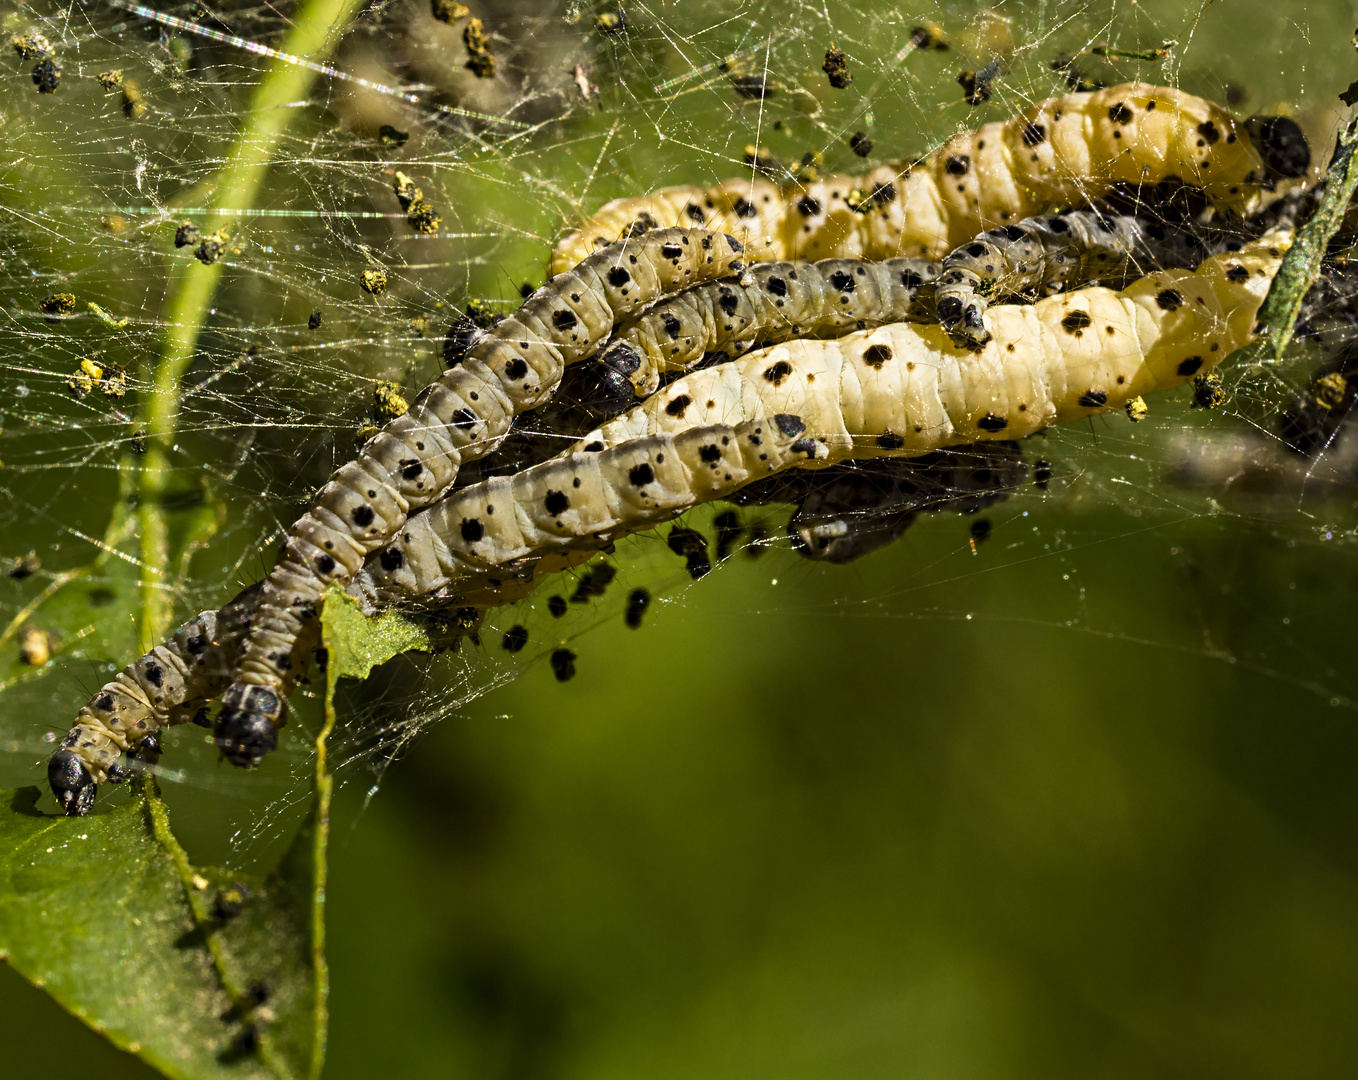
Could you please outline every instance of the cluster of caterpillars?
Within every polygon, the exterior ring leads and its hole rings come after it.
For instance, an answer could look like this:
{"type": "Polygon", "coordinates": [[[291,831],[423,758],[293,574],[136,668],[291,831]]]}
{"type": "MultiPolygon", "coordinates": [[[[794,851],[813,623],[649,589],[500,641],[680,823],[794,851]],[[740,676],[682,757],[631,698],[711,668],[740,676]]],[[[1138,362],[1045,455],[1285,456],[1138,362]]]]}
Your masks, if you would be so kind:
{"type": "MultiPolygon", "coordinates": [[[[663,192],[611,204],[555,250],[552,279],[494,327],[453,335],[447,370],[341,468],[288,536],[277,566],[258,588],[186,624],[170,642],[132,664],[87,704],[48,768],[53,791],[66,813],[88,812],[98,784],[122,778],[121,761],[170,723],[207,719],[201,703],[222,697],[213,736],[228,761],[250,767],[275,747],[287,697],[318,645],[318,607],[326,587],[343,586],[373,607],[416,600],[465,609],[468,623],[625,537],[715,499],[798,502],[792,529],[806,554],[841,562],[875,546],[846,522],[873,500],[900,526],[928,503],[928,483],[856,483],[850,462],[927,457],[950,476],[944,448],[995,444],[1003,464],[975,486],[982,501],[1022,480],[1011,441],[1055,424],[1112,410],[1205,373],[1252,336],[1256,313],[1291,238],[1287,231],[1251,232],[1246,217],[1304,179],[1310,159],[1296,124],[1277,118],[1239,124],[1214,104],[1161,87],[1132,84],[1043,101],[1008,121],[957,136],[924,161],[880,168],[862,179],[829,177],[792,192],[758,180],[663,192]],[[1226,229],[1206,245],[1194,229],[1117,214],[1106,205],[1063,213],[1126,188],[1171,184],[1199,188],[1226,229]],[[587,408],[562,378],[571,364],[591,391],[587,408]],[[820,485],[792,482],[807,466],[822,469],[820,485]],[[1022,293],[1044,297],[1029,305],[992,303],[1022,293]],[[522,431],[547,429],[543,437],[509,438],[518,418],[522,431]]],[[[700,534],[677,527],[669,540],[695,573],[711,566],[700,534]]],[[[574,655],[552,666],[573,671],[574,655]]]]}

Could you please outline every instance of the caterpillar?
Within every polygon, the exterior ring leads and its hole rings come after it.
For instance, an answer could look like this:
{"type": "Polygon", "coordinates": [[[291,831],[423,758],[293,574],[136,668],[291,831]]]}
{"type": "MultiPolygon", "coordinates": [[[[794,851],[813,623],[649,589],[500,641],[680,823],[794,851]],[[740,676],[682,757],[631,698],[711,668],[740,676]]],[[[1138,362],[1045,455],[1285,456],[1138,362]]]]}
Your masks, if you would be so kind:
{"type": "Polygon", "coordinates": [[[798,337],[833,337],[870,326],[899,321],[930,321],[930,306],[920,290],[937,277],[934,291],[938,317],[956,343],[984,345],[985,296],[1020,293],[1034,288],[1051,295],[1085,283],[1137,276],[1155,267],[1194,267],[1209,253],[1205,242],[1186,230],[1168,229],[1134,216],[1076,210],[1060,216],[1032,218],[982,234],[948,254],[941,264],[925,259],[893,259],[878,263],[832,258],[815,263],[754,264],[738,282],[715,282],[691,288],[660,303],[618,329],[596,359],[605,369],[601,379],[624,401],[623,386],[629,383],[638,398],[656,392],[663,372],[689,369],[711,352],[728,359],[753,347],[798,337]]]}
{"type": "Polygon", "coordinates": [[[578,446],[598,450],[652,434],[788,411],[801,415],[812,434],[827,441],[830,461],[881,456],[915,456],[952,445],[1026,436],[1051,425],[1110,411],[1147,393],[1176,386],[1207,371],[1252,337],[1255,317],[1290,240],[1290,233],[1272,233],[1236,252],[1207,258],[1196,271],[1169,270],[1152,273],[1119,292],[1096,286],[1023,305],[994,306],[985,315],[992,338],[978,353],[956,347],[939,326],[899,323],[829,341],[797,340],[752,353],[736,361],[685,375],[636,408],[584,436],[578,446]]]}
{"type": "MultiPolygon", "coordinates": [[[[1091,281],[1109,281],[1144,274],[1154,267],[1194,267],[1208,254],[1207,244],[1190,232],[1166,228],[1134,216],[1075,210],[1067,214],[1033,218],[987,231],[950,252],[942,261],[934,293],[938,320],[956,344],[979,349],[989,339],[983,320],[989,296],[1018,294],[1032,289],[1048,296],[1091,281]]],[[[1235,240],[1229,242],[1237,251],[1244,242],[1235,240]]]]}
{"type": "Polygon", "coordinates": [[[986,229],[1043,213],[1054,207],[1086,205],[1126,185],[1186,184],[1200,189],[1214,207],[1243,215],[1255,212],[1289,181],[1303,181],[1310,166],[1310,152],[1302,129],[1288,117],[1258,117],[1239,123],[1219,105],[1174,89],[1142,83],[1128,83],[1089,92],[1077,92],[1039,102],[1009,119],[957,134],[921,160],[883,165],[860,177],[834,175],[782,187],[763,179],[725,181],[709,189],[688,185],[611,201],[558,243],[549,262],[554,273],[575,265],[600,246],[645,229],[682,224],[721,229],[744,241],[749,260],[817,260],[834,256],[878,260],[902,256],[940,257],[986,229]]]}
{"type": "Polygon", "coordinates": [[[181,625],[169,639],[123,669],[84,706],[48,766],[49,784],[62,810],[69,815],[85,814],[92,807],[98,783],[123,781],[130,774],[118,761],[122,753],[134,751],[163,727],[198,718],[189,707],[216,695],[227,681],[261,596],[258,584],[241,592],[221,609],[201,612],[181,625]]]}
{"type": "MultiPolygon", "coordinates": [[[[607,345],[591,360],[567,371],[556,395],[542,407],[522,417],[498,450],[480,461],[473,483],[486,476],[518,471],[555,456],[564,436],[570,440],[657,390],[663,373],[691,368],[702,362],[721,362],[761,344],[802,336],[829,336],[901,319],[933,319],[933,302],[921,293],[938,273],[938,263],[922,259],[896,259],[879,263],[834,259],[816,263],[766,263],[750,268],[738,278],[707,283],[682,291],[615,329],[607,345]]],[[[464,331],[455,325],[448,340],[464,331]]]]}
{"type": "Polygon", "coordinates": [[[1012,440],[937,451],[914,459],[887,458],[845,463],[820,469],[793,469],[742,488],[730,501],[745,506],[792,502],[796,507],[786,529],[795,549],[808,559],[836,564],[849,563],[895,541],[921,513],[944,511],[972,514],[1009,497],[1027,478],[1028,468],[1019,445],[1012,440]]]}
{"type": "Polygon", "coordinates": [[[577,436],[657,390],[663,373],[724,361],[753,347],[799,337],[830,337],[893,321],[931,321],[940,272],[949,280],[940,292],[946,327],[958,345],[984,344],[985,296],[1037,286],[1046,294],[1061,292],[1093,280],[1125,279],[1131,272],[1145,273],[1154,266],[1192,267],[1213,250],[1239,250],[1245,240],[1223,234],[1208,241],[1184,229],[1168,230],[1150,219],[1075,210],[1062,216],[1030,219],[986,233],[951,253],[941,264],[925,259],[886,260],[883,264],[833,258],[816,263],[762,263],[751,266],[741,278],[697,285],[659,303],[618,329],[594,361],[571,369],[553,400],[519,420],[500,450],[482,461],[481,475],[516,471],[554,455],[563,436],[577,436]],[[955,313],[959,300],[965,306],[960,325],[955,313]],[[969,318],[978,329],[967,331],[969,318]]]}
{"type": "Polygon", "coordinates": [[[355,582],[360,595],[377,605],[415,595],[467,602],[462,581],[504,576],[559,552],[598,549],[623,536],[669,520],[696,505],[727,496],[751,481],[788,469],[793,464],[826,456],[825,446],[807,435],[804,421],[791,414],[776,414],[731,425],[717,424],[649,436],[601,452],[575,451],[507,477],[496,477],[457,492],[407,522],[399,537],[366,565],[355,582]]]}
{"type": "MultiPolygon", "coordinates": [[[[48,766],[49,785],[59,805],[68,816],[84,815],[92,808],[99,783],[122,783],[131,773],[118,757],[137,753],[164,728],[188,722],[210,727],[204,703],[218,696],[230,681],[259,600],[260,586],[255,584],[219,610],[203,611],[186,622],[169,639],[132,663],[96,693],[79,714],[48,766]]],[[[459,611],[459,629],[468,634],[478,627],[482,610],[523,598],[545,578],[587,559],[594,552],[583,550],[563,557],[542,559],[528,572],[463,582],[460,591],[466,607],[459,611]]],[[[345,589],[362,602],[363,598],[354,581],[345,589]]],[[[369,604],[364,607],[369,615],[380,610],[369,604]]],[[[448,606],[434,601],[427,606],[435,609],[448,606]]],[[[402,600],[421,600],[416,595],[402,600]]]]}
{"type": "Polygon", "coordinates": [[[698,285],[664,301],[617,329],[608,345],[595,358],[602,367],[601,382],[616,388],[615,395],[621,402],[647,396],[658,389],[661,373],[691,368],[711,352],[735,357],[759,343],[770,343],[797,337],[832,337],[872,325],[911,319],[922,322],[933,315],[919,293],[938,273],[938,263],[924,259],[894,259],[876,263],[852,259],[827,259],[817,263],[779,262],[754,265],[739,279],[698,285]]]}
{"type": "Polygon", "coordinates": [[[452,485],[462,462],[491,452],[508,429],[512,416],[545,402],[558,384],[565,365],[593,354],[616,322],[678,288],[739,271],[740,244],[731,237],[695,229],[662,230],[601,250],[533,293],[519,310],[472,343],[464,359],[416,396],[410,411],[396,418],[365,444],[358,458],[339,469],[323,489],[310,511],[292,526],[277,564],[266,580],[248,640],[214,726],[215,741],[234,765],[251,766],[276,745],[284,700],[314,644],[318,600],[328,584],[346,582],[359,570],[367,553],[382,545],[399,529],[412,509],[431,503],[452,485]]]}
{"type": "MultiPolygon", "coordinates": [[[[410,518],[398,539],[373,557],[346,588],[372,611],[392,602],[422,601],[427,607],[462,605],[473,628],[484,609],[521,599],[547,576],[576,565],[620,537],[673,518],[699,502],[722,497],[752,479],[788,468],[792,461],[825,454],[824,446],[806,437],[799,418],[782,414],[769,419],[650,437],[603,454],[589,453],[557,459],[508,478],[498,478],[464,489],[410,518]]],[[[83,815],[92,807],[99,783],[124,781],[129,771],[117,760],[154,738],[161,728],[191,720],[207,724],[205,712],[194,706],[218,695],[228,683],[262,598],[259,585],[247,589],[220,611],[205,611],[183,624],[171,638],[131,664],[93,696],[48,764],[49,785],[66,815],[83,815]]]]}

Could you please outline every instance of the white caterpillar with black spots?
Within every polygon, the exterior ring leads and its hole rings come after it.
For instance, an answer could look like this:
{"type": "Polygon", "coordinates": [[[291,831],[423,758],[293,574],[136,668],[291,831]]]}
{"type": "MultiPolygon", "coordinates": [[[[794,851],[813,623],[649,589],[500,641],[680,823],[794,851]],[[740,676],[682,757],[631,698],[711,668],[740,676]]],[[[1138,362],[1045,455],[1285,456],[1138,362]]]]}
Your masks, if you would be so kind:
{"type": "Polygon", "coordinates": [[[597,550],[624,536],[670,520],[697,505],[727,497],[749,483],[827,455],[823,444],[807,436],[805,424],[795,415],[778,414],[730,425],[721,424],[653,435],[600,452],[572,452],[507,477],[497,477],[457,492],[410,520],[400,536],[367,564],[356,582],[360,594],[376,606],[416,595],[467,603],[464,583],[528,572],[544,557],[567,551],[597,550]]]}
{"type": "Polygon", "coordinates": [[[1097,286],[1040,300],[1036,304],[993,306],[984,319],[992,339],[977,353],[954,345],[940,326],[900,323],[827,341],[796,340],[683,376],[637,407],[582,438],[579,448],[599,450],[650,435],[786,411],[802,416],[810,434],[827,441],[831,461],[880,456],[915,456],[945,447],[993,439],[1017,439],[1050,426],[1117,409],[1141,395],[1174,387],[1207,371],[1253,337],[1256,314],[1290,242],[1289,233],[1272,233],[1237,252],[1209,257],[1195,270],[1156,271],[1120,291],[1097,286]]]}
{"type": "Polygon", "coordinates": [[[860,177],[837,175],[782,187],[764,179],[733,179],[709,188],[687,185],[611,201],[557,245],[550,264],[554,273],[569,267],[618,237],[653,227],[694,224],[731,233],[745,243],[749,260],[816,260],[832,257],[878,260],[906,256],[939,258],[983,231],[1062,207],[1086,206],[1120,187],[1179,182],[1202,190],[1213,206],[1244,216],[1256,212],[1276,193],[1305,181],[1311,161],[1301,127],[1286,117],[1260,117],[1239,123],[1221,106],[1179,90],[1143,83],[1127,83],[1090,92],[1077,92],[1040,102],[1009,119],[957,134],[920,161],[886,164],[860,177]]]}
{"type": "Polygon", "coordinates": [[[729,237],[697,229],[663,230],[601,250],[534,293],[519,310],[474,342],[461,362],[417,395],[411,408],[366,443],[359,457],[334,473],[309,512],[290,528],[279,562],[265,581],[246,647],[215,724],[216,741],[229,761],[249,767],[276,745],[284,701],[315,645],[319,599],[327,585],[346,582],[361,568],[365,556],[397,533],[411,511],[434,501],[452,486],[461,463],[493,451],[515,415],[544,403],[555,390],[565,366],[591,355],[611,332],[615,323],[680,288],[740,271],[740,245],[729,237]]]}

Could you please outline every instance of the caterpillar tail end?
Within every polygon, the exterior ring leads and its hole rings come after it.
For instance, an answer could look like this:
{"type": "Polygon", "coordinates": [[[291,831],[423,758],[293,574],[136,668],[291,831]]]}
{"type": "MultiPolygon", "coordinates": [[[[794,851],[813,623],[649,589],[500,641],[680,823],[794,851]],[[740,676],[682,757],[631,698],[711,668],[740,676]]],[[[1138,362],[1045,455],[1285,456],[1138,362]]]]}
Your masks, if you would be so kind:
{"type": "Polygon", "coordinates": [[[82,816],[88,814],[94,805],[98,786],[82,761],[70,749],[62,749],[54,753],[48,763],[48,782],[58,805],[66,816],[82,816]]]}
{"type": "Polygon", "coordinates": [[[229,762],[237,767],[252,768],[258,765],[263,757],[277,748],[279,729],[282,725],[283,700],[272,690],[263,686],[237,683],[223,695],[223,705],[214,725],[214,743],[229,762]]]}

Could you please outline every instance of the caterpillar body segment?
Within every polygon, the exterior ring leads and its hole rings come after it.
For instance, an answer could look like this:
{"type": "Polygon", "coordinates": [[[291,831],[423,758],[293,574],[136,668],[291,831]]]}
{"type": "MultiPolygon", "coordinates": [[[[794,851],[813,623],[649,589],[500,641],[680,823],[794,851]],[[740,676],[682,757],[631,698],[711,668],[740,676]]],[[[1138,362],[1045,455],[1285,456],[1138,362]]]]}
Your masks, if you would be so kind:
{"type": "Polygon", "coordinates": [[[624,397],[645,397],[658,389],[661,373],[690,369],[709,353],[738,356],[755,346],[799,337],[830,337],[888,322],[931,319],[932,311],[920,291],[939,274],[938,263],[923,259],[893,259],[875,263],[852,259],[828,259],[817,263],[783,262],[753,264],[739,280],[708,283],[672,296],[618,329],[597,360],[624,397]]]}
{"type": "Polygon", "coordinates": [[[1129,82],[1091,92],[1077,92],[1040,102],[1008,120],[957,134],[922,160],[879,167],[863,177],[833,176],[780,188],[767,181],[728,181],[710,190],[687,186],[612,201],[557,245],[549,265],[558,272],[633,229],[680,224],[726,229],[746,243],[750,260],[815,260],[831,257],[882,259],[904,256],[939,258],[981,232],[1059,207],[1088,205],[1120,187],[1180,183],[1201,189],[1214,207],[1241,215],[1255,213],[1279,191],[1304,182],[1311,160],[1300,126],[1286,117],[1260,117],[1239,123],[1219,105],[1172,88],[1129,82]],[[732,190],[742,191],[741,201],[730,200],[732,190]]]}
{"type": "Polygon", "coordinates": [[[336,472],[310,511],[291,528],[280,560],[266,581],[246,647],[216,722],[216,739],[228,760],[247,767],[275,747],[285,699],[315,646],[319,598],[328,584],[347,582],[360,569],[367,553],[383,545],[398,531],[412,510],[431,503],[451,487],[461,464],[492,451],[505,434],[513,417],[546,401],[559,382],[565,365],[591,355],[611,332],[614,324],[673,291],[739,271],[740,246],[733,238],[697,229],[662,229],[603,249],[533,293],[518,311],[472,342],[463,360],[418,395],[408,412],[392,421],[365,445],[360,456],[336,472]]]}
{"type": "Polygon", "coordinates": [[[204,611],[182,624],[168,640],[127,666],[99,690],[77,715],[76,721],[49,762],[49,782],[59,805],[67,815],[82,815],[92,806],[97,784],[126,780],[129,771],[118,760],[164,728],[196,717],[189,706],[215,696],[226,685],[261,595],[259,586],[251,586],[219,610],[204,611]]]}
{"type": "Polygon", "coordinates": [[[985,314],[992,339],[977,353],[955,346],[939,325],[894,324],[828,341],[795,340],[681,377],[639,406],[584,436],[579,444],[604,448],[653,434],[787,411],[802,416],[811,434],[828,442],[831,461],[880,456],[915,456],[948,446],[998,439],[1017,439],[1052,425],[1119,408],[1136,397],[1176,386],[1209,369],[1252,337],[1255,318],[1291,236],[1272,233],[1238,252],[1210,257],[1195,271],[1156,271],[1119,292],[1096,286],[1023,305],[996,305],[985,314]]]}
{"type": "Polygon", "coordinates": [[[1134,216],[1075,211],[1067,214],[1033,218],[987,231],[950,252],[941,263],[934,294],[938,319],[955,343],[967,347],[980,347],[989,339],[983,320],[989,297],[1034,292],[1046,296],[1096,281],[1111,282],[1142,275],[1157,267],[1195,267],[1209,251],[1201,239],[1183,230],[1171,230],[1134,216]]]}
{"type": "Polygon", "coordinates": [[[695,505],[725,497],[749,483],[802,462],[826,457],[826,447],[807,435],[804,423],[794,415],[777,414],[732,425],[717,424],[650,436],[601,452],[575,451],[507,477],[497,477],[459,491],[407,522],[406,528],[364,570],[357,581],[359,592],[374,605],[429,594],[449,595],[462,581],[479,588],[488,576],[498,579],[520,570],[530,572],[543,557],[599,549],[622,537],[674,518],[695,505]]]}

